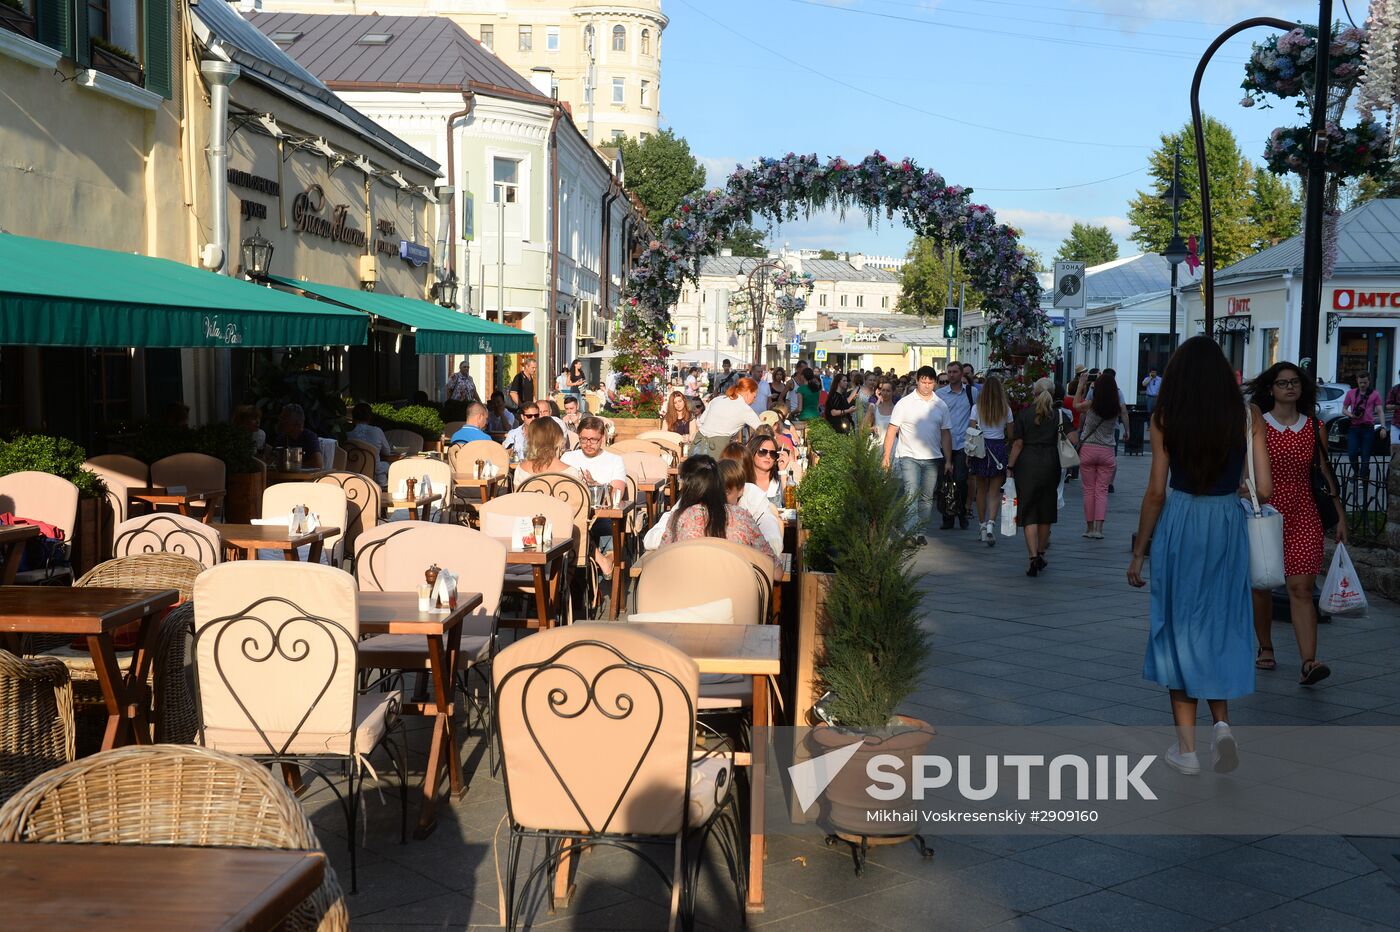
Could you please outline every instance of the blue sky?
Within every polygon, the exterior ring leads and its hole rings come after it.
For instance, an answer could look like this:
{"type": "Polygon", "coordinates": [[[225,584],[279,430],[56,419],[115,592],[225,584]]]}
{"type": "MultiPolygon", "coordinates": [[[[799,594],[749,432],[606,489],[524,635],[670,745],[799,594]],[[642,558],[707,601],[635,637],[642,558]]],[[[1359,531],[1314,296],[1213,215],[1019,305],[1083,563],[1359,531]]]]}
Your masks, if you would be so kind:
{"type": "MultiPolygon", "coordinates": [[[[906,156],[976,190],[975,199],[990,205],[1048,260],[1075,220],[1109,225],[1126,256],[1137,251],[1128,240],[1127,201],[1148,182],[1146,159],[1162,133],[1188,122],[1190,81],[1199,55],[1227,25],[1258,14],[1316,21],[1317,4],[1286,0],[877,0],[663,0],[668,19],[663,54],[662,117],[705,163],[711,184],[719,185],[736,163],[792,151],[860,158],[876,149],[895,158],[906,156]]],[[[1245,152],[1257,161],[1271,128],[1304,121],[1290,106],[1247,110],[1237,104],[1250,43],[1269,34],[1257,28],[1235,38],[1216,54],[1203,85],[1202,108],[1234,129],[1245,152]]],[[[870,230],[861,215],[841,219],[826,215],[776,230],[776,244],[902,255],[910,239],[907,229],[889,222],[870,230]]],[[[1362,24],[1367,0],[1351,0],[1351,14],[1362,24]]]]}

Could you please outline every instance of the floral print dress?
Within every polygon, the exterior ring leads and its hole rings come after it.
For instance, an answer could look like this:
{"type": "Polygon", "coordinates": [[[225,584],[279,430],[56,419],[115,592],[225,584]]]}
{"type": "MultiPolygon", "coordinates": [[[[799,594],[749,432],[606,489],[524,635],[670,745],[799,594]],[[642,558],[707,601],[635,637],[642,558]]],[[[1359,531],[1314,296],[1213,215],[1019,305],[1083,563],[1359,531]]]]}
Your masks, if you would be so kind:
{"type": "Polygon", "coordinates": [[[1268,502],[1284,516],[1284,570],[1286,576],[1318,574],[1322,570],[1323,550],[1323,528],[1311,491],[1311,469],[1316,441],[1316,430],[1313,419],[1301,416],[1292,425],[1284,426],[1269,413],[1265,413],[1267,441],[1273,485],[1273,494],[1268,502]]]}
{"type": "MultiPolygon", "coordinates": [[[[781,571],[780,560],[762,534],[756,522],[744,508],[734,505],[727,505],[726,538],[730,541],[754,548],[769,557],[773,562],[775,570],[781,571]]],[[[669,521],[662,540],[662,547],[669,543],[707,537],[706,528],[708,520],[708,511],[704,505],[694,505],[674,517],[674,521],[669,521]]]]}

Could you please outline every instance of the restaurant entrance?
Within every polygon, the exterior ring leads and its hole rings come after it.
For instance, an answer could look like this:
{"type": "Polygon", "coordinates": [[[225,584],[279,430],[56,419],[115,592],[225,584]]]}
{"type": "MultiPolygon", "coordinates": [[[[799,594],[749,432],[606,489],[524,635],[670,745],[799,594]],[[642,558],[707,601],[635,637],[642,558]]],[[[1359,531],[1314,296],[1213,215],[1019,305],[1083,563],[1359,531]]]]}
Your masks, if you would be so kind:
{"type": "Polygon", "coordinates": [[[1337,367],[1337,381],[1351,385],[1355,384],[1356,374],[1369,371],[1377,388],[1383,393],[1390,387],[1395,368],[1395,328],[1359,327],[1343,327],[1338,330],[1337,367]]]}

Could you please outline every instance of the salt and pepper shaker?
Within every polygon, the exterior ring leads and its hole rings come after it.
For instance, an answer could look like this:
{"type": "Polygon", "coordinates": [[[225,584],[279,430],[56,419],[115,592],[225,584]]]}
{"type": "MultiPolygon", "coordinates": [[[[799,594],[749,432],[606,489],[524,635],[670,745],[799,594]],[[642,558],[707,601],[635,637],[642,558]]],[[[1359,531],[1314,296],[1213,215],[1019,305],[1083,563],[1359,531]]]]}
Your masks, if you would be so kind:
{"type": "Polygon", "coordinates": [[[406,486],[406,500],[412,501],[416,500],[415,489],[417,483],[416,479],[410,477],[405,480],[406,486]]]}
{"type": "Polygon", "coordinates": [[[484,461],[478,458],[475,462],[475,478],[479,480],[484,477],[484,461]]]}

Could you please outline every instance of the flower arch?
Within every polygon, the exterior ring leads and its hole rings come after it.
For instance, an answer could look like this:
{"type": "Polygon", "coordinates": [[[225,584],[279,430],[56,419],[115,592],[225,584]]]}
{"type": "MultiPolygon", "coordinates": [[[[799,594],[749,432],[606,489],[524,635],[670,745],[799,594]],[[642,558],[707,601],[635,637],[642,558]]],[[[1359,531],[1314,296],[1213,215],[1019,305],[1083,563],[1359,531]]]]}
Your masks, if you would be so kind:
{"type": "Polygon", "coordinates": [[[615,366],[641,386],[664,374],[668,352],[664,341],[673,307],[685,282],[697,280],[701,258],[714,253],[731,228],[758,215],[779,222],[808,217],[819,209],[834,208],[841,214],[859,208],[872,223],[881,211],[888,218],[899,217],[916,233],[955,247],[971,289],[982,295],[991,322],[987,335],[993,358],[1007,362],[1012,355],[1033,357],[1042,367],[1049,363],[1048,320],[1040,308],[1041,290],[1033,264],[1010,226],[998,223],[990,207],[972,202],[972,189],[948,184],[937,171],[921,169],[910,159],[892,161],[878,151],[856,163],[833,157],[823,164],[815,154],[762,159],[748,167],[739,166],[723,187],[684,200],[677,219],[667,219],[630,271],[622,300],[620,335],[613,342],[615,366]]]}

